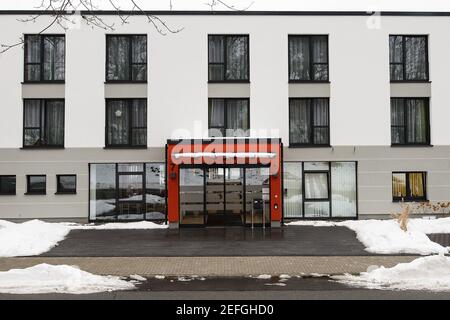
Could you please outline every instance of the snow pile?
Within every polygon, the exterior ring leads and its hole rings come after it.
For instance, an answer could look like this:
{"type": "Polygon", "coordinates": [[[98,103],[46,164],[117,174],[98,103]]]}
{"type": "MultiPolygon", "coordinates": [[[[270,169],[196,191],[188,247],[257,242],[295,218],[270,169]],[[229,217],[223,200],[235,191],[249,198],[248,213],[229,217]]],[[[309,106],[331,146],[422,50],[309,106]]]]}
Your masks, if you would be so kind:
{"type": "Polygon", "coordinates": [[[39,220],[33,220],[21,223],[16,223],[0,220],[0,257],[30,256],[39,255],[50,250],[66,237],[71,230],[79,229],[86,230],[102,230],[125,229],[164,229],[168,226],[146,221],[129,223],[110,223],[102,225],[96,225],[92,224],[86,225],[82,225],[71,223],[49,223],[39,220]]]}
{"type": "Polygon", "coordinates": [[[45,264],[38,265],[24,269],[14,269],[4,272],[0,272],[0,293],[19,294],[60,293],[77,294],[87,294],[99,292],[122,290],[131,290],[136,288],[134,283],[126,281],[114,276],[100,276],[89,273],[72,266],[62,265],[57,266],[45,264]]]}
{"type": "Polygon", "coordinates": [[[448,249],[432,241],[427,237],[426,233],[450,233],[450,219],[448,218],[430,220],[428,219],[411,219],[408,224],[408,232],[403,232],[395,220],[351,220],[340,222],[316,221],[299,221],[290,223],[287,225],[304,225],[322,227],[326,227],[341,226],[346,227],[356,232],[358,240],[364,244],[368,252],[380,254],[418,254],[422,255],[448,253],[448,249]]]}
{"type": "Polygon", "coordinates": [[[450,291],[450,258],[443,255],[436,255],[419,258],[409,263],[401,263],[391,268],[381,267],[371,271],[362,273],[358,276],[351,275],[333,276],[332,278],[340,282],[351,286],[362,287],[373,289],[402,290],[420,290],[443,291],[450,291]]]}
{"type": "Polygon", "coordinates": [[[70,224],[64,223],[47,223],[37,220],[33,220],[18,224],[0,220],[0,249],[0,257],[26,256],[31,255],[38,255],[51,249],[60,241],[64,239],[71,230],[70,224]]]}

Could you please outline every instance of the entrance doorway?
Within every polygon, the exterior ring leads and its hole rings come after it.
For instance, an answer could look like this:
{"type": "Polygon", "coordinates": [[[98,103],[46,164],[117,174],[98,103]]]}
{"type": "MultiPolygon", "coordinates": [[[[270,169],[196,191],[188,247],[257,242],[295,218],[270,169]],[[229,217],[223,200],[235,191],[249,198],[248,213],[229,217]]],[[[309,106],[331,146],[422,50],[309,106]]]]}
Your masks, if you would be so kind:
{"type": "Polygon", "coordinates": [[[180,167],[180,225],[187,226],[263,226],[270,224],[269,167],[227,166],[199,167],[180,167]]]}

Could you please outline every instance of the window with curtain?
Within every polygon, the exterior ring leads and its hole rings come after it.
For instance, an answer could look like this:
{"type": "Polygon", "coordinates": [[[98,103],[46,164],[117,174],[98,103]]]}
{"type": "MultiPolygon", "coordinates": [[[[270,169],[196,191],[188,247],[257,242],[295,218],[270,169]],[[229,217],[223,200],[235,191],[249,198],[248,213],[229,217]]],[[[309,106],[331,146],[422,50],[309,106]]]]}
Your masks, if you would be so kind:
{"type": "Polygon", "coordinates": [[[147,99],[107,99],[106,104],[106,147],[147,147],[147,99]]]}
{"type": "Polygon", "coordinates": [[[297,146],[318,145],[329,146],[329,98],[294,98],[289,100],[289,142],[290,146],[297,146]]]}
{"type": "Polygon", "coordinates": [[[392,35],[389,37],[390,61],[390,77],[391,81],[429,81],[428,68],[428,37],[425,35],[392,35]]]}
{"type": "Polygon", "coordinates": [[[106,81],[112,82],[116,81],[137,82],[143,82],[147,81],[147,35],[106,35],[107,46],[106,81]]]}
{"type": "Polygon", "coordinates": [[[291,82],[300,81],[329,81],[328,68],[328,35],[290,35],[288,40],[289,44],[289,79],[291,82]]]}
{"type": "Polygon", "coordinates": [[[65,35],[25,35],[24,44],[25,54],[24,82],[65,81],[65,35]]]}
{"type": "Polygon", "coordinates": [[[208,35],[208,57],[209,81],[213,82],[216,81],[220,82],[225,81],[234,82],[245,81],[249,81],[249,39],[248,35],[208,35]]]}
{"type": "Polygon", "coordinates": [[[393,201],[426,201],[426,172],[394,172],[392,175],[392,191],[393,201]]]}
{"type": "Polygon", "coordinates": [[[32,147],[64,147],[64,100],[42,99],[24,99],[24,121],[23,144],[23,148],[32,147]]]}
{"type": "Polygon", "coordinates": [[[391,141],[392,145],[430,145],[429,103],[429,98],[391,98],[391,141]]]}
{"type": "Polygon", "coordinates": [[[209,135],[213,137],[222,136],[248,136],[248,132],[250,124],[249,121],[249,99],[223,99],[213,98],[209,100],[208,116],[209,118],[209,135]]]}
{"type": "Polygon", "coordinates": [[[346,162],[289,162],[283,163],[283,186],[284,206],[283,211],[285,219],[300,218],[329,218],[340,217],[353,218],[357,217],[357,163],[352,161],[346,162]]]}

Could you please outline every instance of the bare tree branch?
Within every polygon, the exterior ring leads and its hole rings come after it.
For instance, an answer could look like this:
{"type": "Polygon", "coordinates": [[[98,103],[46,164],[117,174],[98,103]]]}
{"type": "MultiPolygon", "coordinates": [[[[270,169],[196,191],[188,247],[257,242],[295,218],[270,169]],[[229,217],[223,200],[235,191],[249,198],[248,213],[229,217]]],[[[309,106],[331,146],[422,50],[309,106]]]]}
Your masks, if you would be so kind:
{"type": "MultiPolygon", "coordinates": [[[[95,13],[98,8],[93,0],[39,0],[40,4],[34,8],[51,14],[41,14],[31,15],[26,18],[21,18],[16,20],[25,23],[35,23],[42,18],[49,16],[51,17],[51,21],[36,34],[41,34],[56,25],[65,31],[69,29],[71,24],[75,24],[73,18],[77,12],[82,11],[85,13],[79,17],[89,26],[107,31],[115,31],[115,24],[106,22],[101,16],[95,13]]],[[[139,12],[147,18],[147,22],[151,24],[159,34],[164,35],[181,32],[184,28],[173,28],[165,21],[156,15],[152,14],[147,11],[143,10],[137,0],[128,0],[131,9],[123,9],[118,5],[119,0],[108,0],[109,4],[117,13],[122,25],[128,24],[133,12],[139,12]]],[[[253,3],[252,1],[247,7],[239,9],[223,0],[211,0],[206,4],[212,10],[221,6],[229,10],[238,11],[243,11],[248,9],[253,3]]],[[[0,44],[0,54],[24,44],[24,39],[22,36],[17,43],[11,44],[0,44]]],[[[169,7],[171,11],[173,7],[172,0],[169,0],[169,7]]]]}

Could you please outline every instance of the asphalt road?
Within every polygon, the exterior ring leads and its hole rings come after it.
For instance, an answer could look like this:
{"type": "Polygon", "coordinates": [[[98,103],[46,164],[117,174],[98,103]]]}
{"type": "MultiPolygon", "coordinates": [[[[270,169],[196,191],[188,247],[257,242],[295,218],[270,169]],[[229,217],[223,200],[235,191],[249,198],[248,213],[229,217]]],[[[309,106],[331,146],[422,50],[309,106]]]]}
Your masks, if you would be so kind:
{"type": "Polygon", "coordinates": [[[195,279],[191,280],[172,278],[167,278],[162,280],[151,279],[139,285],[138,289],[134,291],[122,291],[83,295],[53,294],[19,295],[0,294],[0,300],[30,299],[35,300],[55,300],[68,299],[75,300],[79,299],[86,300],[203,300],[291,300],[324,300],[329,299],[336,300],[353,300],[363,299],[376,300],[417,299],[450,300],[450,292],[406,291],[376,290],[350,287],[337,283],[326,278],[292,278],[284,282],[277,278],[268,279],[234,278],[223,278],[195,279]]]}

